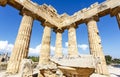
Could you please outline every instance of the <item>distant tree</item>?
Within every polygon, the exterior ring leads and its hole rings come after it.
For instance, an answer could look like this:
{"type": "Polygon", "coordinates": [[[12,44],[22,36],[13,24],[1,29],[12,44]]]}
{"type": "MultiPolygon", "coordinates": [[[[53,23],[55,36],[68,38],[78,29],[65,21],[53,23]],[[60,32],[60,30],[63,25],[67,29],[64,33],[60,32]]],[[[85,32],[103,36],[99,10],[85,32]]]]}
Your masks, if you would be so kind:
{"type": "Polygon", "coordinates": [[[112,60],[113,63],[120,64],[120,59],[119,59],[116,58],[112,60]]]}
{"type": "Polygon", "coordinates": [[[38,62],[39,61],[39,57],[31,56],[30,56],[27,58],[33,60],[31,61],[38,62]]]}
{"type": "Polygon", "coordinates": [[[112,57],[109,55],[107,55],[105,56],[106,62],[108,65],[112,63],[112,57]]]}

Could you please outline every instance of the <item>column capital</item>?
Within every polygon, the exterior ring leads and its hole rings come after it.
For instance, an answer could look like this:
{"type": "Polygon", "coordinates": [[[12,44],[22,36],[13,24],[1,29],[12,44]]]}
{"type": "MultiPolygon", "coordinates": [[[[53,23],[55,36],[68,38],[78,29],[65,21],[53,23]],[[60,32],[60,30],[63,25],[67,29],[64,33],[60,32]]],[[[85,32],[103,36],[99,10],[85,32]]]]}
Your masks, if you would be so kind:
{"type": "Polygon", "coordinates": [[[54,26],[54,25],[50,23],[46,20],[44,21],[42,21],[41,24],[43,27],[47,26],[53,28],[54,26]]]}
{"type": "Polygon", "coordinates": [[[27,15],[33,18],[34,19],[36,19],[37,18],[35,14],[23,7],[19,14],[23,16],[26,15],[27,15]]]}
{"type": "Polygon", "coordinates": [[[111,17],[116,16],[119,12],[120,14],[120,6],[119,6],[115,8],[110,10],[110,13],[111,17]]]}
{"type": "Polygon", "coordinates": [[[72,26],[72,28],[75,27],[73,28],[78,28],[78,25],[75,23],[70,24],[67,28],[69,30],[72,26]]]}
{"type": "Polygon", "coordinates": [[[118,24],[120,30],[120,6],[119,6],[115,8],[110,10],[110,13],[111,17],[116,16],[116,17],[118,24]]]}
{"type": "Polygon", "coordinates": [[[96,15],[85,19],[85,21],[84,21],[86,24],[90,21],[94,20],[95,21],[99,21],[99,19],[98,15],[96,15]]]}
{"type": "Polygon", "coordinates": [[[9,0],[0,0],[0,5],[4,7],[5,5],[6,7],[6,5],[8,1],[9,0]]]}
{"type": "Polygon", "coordinates": [[[55,33],[60,32],[58,33],[63,33],[65,31],[62,29],[55,29],[53,30],[55,33]]]}

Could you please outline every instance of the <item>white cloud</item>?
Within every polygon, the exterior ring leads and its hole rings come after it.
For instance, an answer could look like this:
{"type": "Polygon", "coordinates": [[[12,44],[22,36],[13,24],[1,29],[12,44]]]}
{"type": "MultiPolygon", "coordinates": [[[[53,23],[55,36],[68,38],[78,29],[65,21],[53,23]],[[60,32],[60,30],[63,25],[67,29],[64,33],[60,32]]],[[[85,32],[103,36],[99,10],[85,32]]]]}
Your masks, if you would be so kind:
{"type": "MultiPolygon", "coordinates": [[[[7,52],[11,52],[13,48],[14,45],[9,43],[8,41],[0,41],[0,51],[4,52],[2,51],[7,52]]],[[[29,55],[33,55],[31,56],[35,55],[39,56],[40,54],[41,44],[38,45],[34,48],[29,48],[29,55]]],[[[68,54],[68,42],[65,42],[65,47],[62,48],[63,54],[66,55],[68,54]]],[[[85,51],[88,47],[88,45],[86,44],[79,44],[78,47],[79,48],[85,51]]],[[[51,54],[54,55],[55,48],[56,47],[51,45],[51,49],[50,47],[51,51],[51,54]]]]}
{"type": "Polygon", "coordinates": [[[67,55],[68,53],[68,48],[65,47],[65,49],[63,46],[62,50],[64,55],[67,55]]]}
{"type": "Polygon", "coordinates": [[[35,54],[39,54],[40,52],[41,44],[38,45],[34,48],[29,48],[29,53],[30,55],[35,54]]]}
{"type": "Polygon", "coordinates": [[[51,51],[55,51],[55,46],[51,46],[51,51]]]}
{"type": "Polygon", "coordinates": [[[65,47],[68,47],[68,42],[65,42],[65,47]]]}
{"type": "Polygon", "coordinates": [[[5,52],[3,51],[7,52],[11,52],[13,48],[13,44],[9,44],[8,41],[0,41],[0,51],[5,52]]]}
{"type": "MultiPolygon", "coordinates": [[[[10,52],[11,53],[14,46],[15,45],[11,44],[7,41],[0,41],[0,52],[4,53],[5,52],[10,52]]],[[[34,48],[29,48],[29,55],[33,55],[31,56],[35,55],[39,56],[40,54],[41,44],[38,45],[34,48]]],[[[51,54],[54,54],[55,48],[54,46],[51,46],[50,50],[51,48],[51,54]]]]}
{"type": "Polygon", "coordinates": [[[87,51],[88,45],[86,44],[81,44],[77,46],[79,47],[77,48],[80,48],[85,51],[86,49],[87,51]]]}
{"type": "MultiPolygon", "coordinates": [[[[39,56],[40,54],[41,45],[42,44],[38,45],[34,48],[29,48],[29,55],[35,55],[39,56]]],[[[51,51],[52,56],[53,55],[55,50],[55,47],[53,46],[50,47],[51,51]]]]}
{"type": "Polygon", "coordinates": [[[50,50],[51,48],[51,53],[50,51],[51,55],[54,55],[55,50],[55,46],[52,46],[52,44],[50,50]]]}
{"type": "MultiPolygon", "coordinates": [[[[88,45],[86,44],[78,44],[78,48],[79,48],[85,51],[86,49],[87,51],[88,45]]],[[[67,51],[68,46],[68,42],[65,42],[65,48],[63,48],[63,52],[64,50],[67,51]]]]}

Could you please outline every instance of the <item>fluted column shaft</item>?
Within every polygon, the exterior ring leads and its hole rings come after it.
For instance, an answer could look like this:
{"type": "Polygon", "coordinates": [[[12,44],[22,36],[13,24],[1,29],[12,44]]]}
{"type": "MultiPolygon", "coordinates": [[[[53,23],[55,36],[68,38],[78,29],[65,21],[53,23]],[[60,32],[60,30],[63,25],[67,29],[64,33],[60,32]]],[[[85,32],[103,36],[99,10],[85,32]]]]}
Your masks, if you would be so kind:
{"type": "Polygon", "coordinates": [[[77,42],[76,37],[76,28],[74,27],[70,27],[68,30],[68,55],[71,56],[78,56],[77,42]]]}
{"type": "Polygon", "coordinates": [[[120,30],[120,13],[116,13],[118,14],[116,16],[119,28],[120,30]]]}
{"type": "Polygon", "coordinates": [[[51,28],[47,26],[45,26],[43,35],[42,40],[41,48],[40,51],[40,55],[39,64],[47,64],[49,62],[50,56],[50,47],[51,33],[51,28]]]}
{"type": "Polygon", "coordinates": [[[22,19],[18,34],[16,39],[12,53],[8,64],[7,71],[9,73],[17,73],[19,69],[20,63],[23,58],[27,58],[29,47],[30,39],[32,30],[33,18],[24,14],[22,19]]]}
{"type": "Polygon", "coordinates": [[[55,56],[58,57],[62,57],[63,53],[62,55],[62,32],[56,32],[56,38],[55,51],[55,56]]]}
{"type": "Polygon", "coordinates": [[[108,70],[106,64],[105,58],[103,52],[101,44],[101,40],[99,34],[96,21],[92,19],[88,21],[87,24],[88,32],[88,36],[90,48],[90,53],[94,56],[100,59],[98,60],[99,62],[96,66],[96,73],[107,75],[109,75],[108,70]]]}

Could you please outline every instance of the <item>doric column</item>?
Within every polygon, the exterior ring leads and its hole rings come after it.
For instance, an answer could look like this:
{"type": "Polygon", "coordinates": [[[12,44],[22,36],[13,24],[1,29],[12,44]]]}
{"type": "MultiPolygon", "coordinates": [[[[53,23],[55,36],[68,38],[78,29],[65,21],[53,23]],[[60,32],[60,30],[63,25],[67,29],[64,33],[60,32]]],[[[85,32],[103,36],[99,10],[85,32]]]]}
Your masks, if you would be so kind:
{"type": "Polygon", "coordinates": [[[30,40],[32,29],[33,22],[33,18],[32,17],[25,14],[23,14],[23,16],[19,30],[16,40],[14,46],[12,53],[10,57],[10,59],[8,64],[7,71],[9,73],[13,73],[13,74],[18,72],[21,60],[24,58],[27,58],[29,47],[30,40]]]}
{"type": "Polygon", "coordinates": [[[118,14],[116,16],[119,28],[120,30],[120,13],[116,13],[118,14]]]}
{"type": "Polygon", "coordinates": [[[42,42],[40,52],[39,64],[48,64],[50,59],[50,48],[51,34],[51,28],[49,27],[45,24],[44,31],[42,39],[42,42]]]}
{"type": "Polygon", "coordinates": [[[68,55],[72,57],[80,55],[78,53],[77,43],[76,36],[76,24],[72,24],[68,29],[68,55]]]}
{"type": "Polygon", "coordinates": [[[62,49],[62,36],[63,30],[55,30],[56,34],[56,38],[55,51],[55,57],[62,57],[63,56],[62,49]]]}
{"type": "Polygon", "coordinates": [[[6,5],[8,0],[0,0],[0,4],[1,6],[5,6],[6,5]]]}
{"type": "Polygon", "coordinates": [[[87,21],[88,35],[89,42],[90,48],[90,54],[96,57],[97,59],[98,57],[98,61],[99,61],[96,66],[96,73],[100,74],[109,75],[108,70],[106,65],[105,56],[104,56],[101,44],[101,40],[99,34],[96,21],[94,19],[90,19],[87,21]]]}

